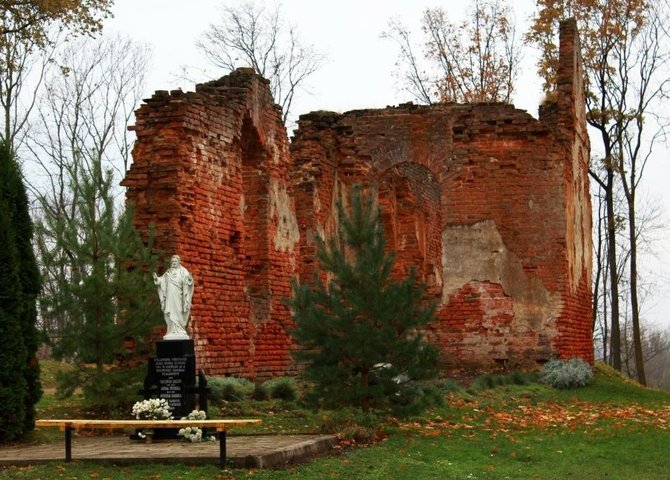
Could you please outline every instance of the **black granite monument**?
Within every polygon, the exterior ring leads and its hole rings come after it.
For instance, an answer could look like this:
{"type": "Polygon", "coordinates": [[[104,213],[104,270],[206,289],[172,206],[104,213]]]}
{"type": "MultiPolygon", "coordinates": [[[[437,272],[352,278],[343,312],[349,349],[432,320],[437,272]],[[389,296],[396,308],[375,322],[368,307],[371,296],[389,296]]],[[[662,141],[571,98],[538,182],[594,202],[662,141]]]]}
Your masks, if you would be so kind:
{"type": "Polygon", "coordinates": [[[171,410],[172,416],[176,419],[186,416],[195,408],[195,398],[196,376],[194,346],[193,340],[164,340],[156,343],[156,356],[149,359],[147,376],[145,380],[144,391],[145,398],[149,398],[153,395],[166,400],[171,410]]]}

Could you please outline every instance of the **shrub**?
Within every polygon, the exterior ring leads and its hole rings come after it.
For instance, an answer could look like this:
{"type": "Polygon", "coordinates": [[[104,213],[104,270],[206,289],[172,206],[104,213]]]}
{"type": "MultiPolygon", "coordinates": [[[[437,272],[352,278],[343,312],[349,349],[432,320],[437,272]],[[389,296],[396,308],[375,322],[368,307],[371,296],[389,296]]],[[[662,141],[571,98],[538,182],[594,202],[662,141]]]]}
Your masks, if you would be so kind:
{"type": "Polygon", "coordinates": [[[264,384],[268,389],[271,397],[275,399],[279,399],[287,401],[294,401],[299,397],[298,387],[295,380],[289,377],[279,377],[265,382],[264,384]]]}
{"type": "Polygon", "coordinates": [[[471,385],[469,390],[476,392],[495,388],[497,386],[496,383],[495,375],[491,374],[485,374],[476,378],[471,385]]]}
{"type": "Polygon", "coordinates": [[[208,385],[211,390],[211,397],[214,402],[229,401],[240,401],[250,397],[254,389],[254,384],[247,379],[234,377],[213,377],[208,380],[208,385]]]}
{"type": "Polygon", "coordinates": [[[269,400],[271,396],[271,392],[266,382],[262,384],[256,384],[252,394],[252,399],[258,401],[262,401],[269,400]]]}
{"type": "Polygon", "coordinates": [[[476,393],[484,390],[493,389],[500,386],[511,385],[527,385],[537,381],[537,375],[531,372],[514,371],[508,374],[498,374],[488,373],[476,378],[468,390],[471,393],[476,393]]]}
{"type": "Polygon", "coordinates": [[[538,382],[538,377],[537,373],[533,372],[528,372],[516,371],[511,374],[511,379],[513,384],[518,385],[527,385],[538,382]]]}
{"type": "Polygon", "coordinates": [[[135,402],[142,387],[145,371],[143,367],[127,368],[116,367],[100,372],[96,370],[94,366],[84,365],[78,365],[77,367],[56,372],[57,391],[56,396],[61,399],[69,398],[81,389],[84,399],[83,403],[90,414],[123,418],[135,402]]]}
{"type": "Polygon", "coordinates": [[[585,386],[591,383],[593,376],[592,368],[585,362],[578,358],[574,357],[568,360],[551,360],[545,364],[540,373],[540,381],[555,388],[564,389],[575,388],[585,386]]]}
{"type": "Polygon", "coordinates": [[[399,417],[407,417],[416,415],[429,408],[444,405],[443,397],[440,391],[428,382],[417,382],[412,381],[399,385],[396,392],[390,397],[393,414],[399,417]]]}
{"type": "Polygon", "coordinates": [[[459,383],[456,380],[448,378],[443,381],[441,385],[441,391],[444,393],[456,393],[462,391],[463,389],[459,383]]]}

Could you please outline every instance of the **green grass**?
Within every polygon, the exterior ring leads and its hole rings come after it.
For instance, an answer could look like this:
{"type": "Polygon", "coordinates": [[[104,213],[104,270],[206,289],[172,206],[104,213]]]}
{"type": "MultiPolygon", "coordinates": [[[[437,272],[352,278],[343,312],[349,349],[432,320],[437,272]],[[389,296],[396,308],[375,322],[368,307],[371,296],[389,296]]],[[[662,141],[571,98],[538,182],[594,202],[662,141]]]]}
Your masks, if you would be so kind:
{"type": "Polygon", "coordinates": [[[352,447],[356,442],[351,441],[330,456],[315,459],[308,464],[270,471],[222,470],[214,465],[203,466],[153,465],[128,467],[89,462],[59,463],[29,467],[0,469],[0,479],[154,479],[317,479],[539,479],[667,479],[670,471],[670,393],[641,388],[605,368],[598,368],[593,385],[575,390],[556,390],[535,383],[524,385],[508,384],[479,391],[461,391],[449,394],[445,406],[411,419],[381,419],[348,412],[312,412],[289,402],[238,402],[223,405],[222,415],[259,416],[264,419],[264,431],[278,432],[319,431],[323,425],[342,432],[371,429],[375,423],[382,423],[389,437],[372,445],[352,447]]]}
{"type": "Polygon", "coordinates": [[[56,376],[58,372],[65,372],[72,371],[74,367],[66,363],[54,360],[40,360],[40,379],[44,390],[48,393],[53,393],[57,387],[57,383],[56,376]]]}

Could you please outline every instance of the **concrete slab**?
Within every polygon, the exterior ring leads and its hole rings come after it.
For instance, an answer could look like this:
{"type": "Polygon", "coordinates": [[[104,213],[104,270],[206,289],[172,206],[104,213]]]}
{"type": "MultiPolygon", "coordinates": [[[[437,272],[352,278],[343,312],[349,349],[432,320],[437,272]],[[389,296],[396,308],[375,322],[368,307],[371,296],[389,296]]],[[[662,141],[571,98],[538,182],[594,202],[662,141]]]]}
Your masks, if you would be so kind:
{"type": "MultiPolygon", "coordinates": [[[[115,436],[73,437],[72,454],[73,461],[96,461],[123,464],[143,463],[216,464],[219,460],[219,441],[197,443],[169,440],[148,443],[132,440],[127,436],[115,436]]],[[[336,444],[337,438],[333,435],[229,435],[226,444],[228,462],[234,466],[252,468],[270,468],[301,461],[311,456],[326,453],[336,444]]],[[[59,442],[39,445],[23,445],[0,447],[0,465],[27,465],[48,462],[63,462],[65,457],[64,444],[59,442]]]]}

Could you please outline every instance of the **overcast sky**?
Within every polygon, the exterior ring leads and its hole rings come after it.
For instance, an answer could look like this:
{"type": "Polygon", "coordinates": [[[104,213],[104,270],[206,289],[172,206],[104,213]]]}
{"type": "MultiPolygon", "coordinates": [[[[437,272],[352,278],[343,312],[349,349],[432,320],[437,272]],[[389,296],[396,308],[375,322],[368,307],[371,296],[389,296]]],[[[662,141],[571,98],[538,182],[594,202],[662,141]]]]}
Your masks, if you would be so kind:
{"type": "MultiPolygon", "coordinates": [[[[442,6],[455,16],[462,15],[462,7],[452,1],[396,0],[283,0],[282,11],[288,20],[296,25],[303,42],[312,45],[326,56],[326,64],[310,79],[308,91],[295,98],[292,110],[297,114],[318,110],[346,111],[361,108],[379,108],[408,101],[410,96],[398,90],[393,74],[398,50],[393,42],[380,38],[391,17],[397,17],[418,33],[421,14],[426,7],[442,6]]],[[[115,0],[114,17],[105,24],[106,33],[121,33],[151,46],[152,58],[147,79],[147,97],[155,90],[170,90],[180,87],[184,90],[193,90],[193,84],[180,78],[182,65],[208,70],[214,79],[226,73],[212,69],[194,45],[209,25],[220,18],[221,5],[239,3],[232,0],[115,0]]],[[[654,254],[644,255],[643,280],[655,282],[654,293],[644,301],[643,317],[653,322],[670,325],[670,227],[666,219],[666,227],[655,234],[654,254]]],[[[670,199],[670,161],[667,148],[658,148],[647,172],[643,200],[661,204],[664,210],[664,218],[668,218],[667,204],[670,199]]],[[[537,108],[542,99],[541,85],[535,73],[536,51],[525,51],[521,74],[513,101],[516,106],[537,117],[537,108]]],[[[529,0],[513,0],[519,34],[525,32],[534,3],[529,0]]],[[[596,151],[599,146],[594,139],[591,146],[596,151]]]]}

